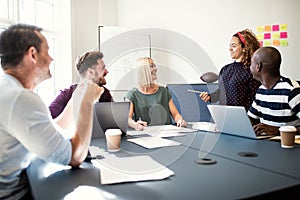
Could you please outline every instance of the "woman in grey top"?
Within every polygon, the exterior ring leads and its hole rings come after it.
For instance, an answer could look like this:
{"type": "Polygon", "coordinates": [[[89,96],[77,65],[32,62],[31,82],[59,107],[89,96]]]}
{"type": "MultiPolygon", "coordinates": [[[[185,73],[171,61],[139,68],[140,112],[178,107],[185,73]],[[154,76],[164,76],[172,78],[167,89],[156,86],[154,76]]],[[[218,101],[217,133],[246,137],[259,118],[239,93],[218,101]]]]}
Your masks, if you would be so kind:
{"type": "Polygon", "coordinates": [[[128,125],[133,128],[137,130],[142,130],[144,126],[151,125],[160,125],[171,124],[172,122],[171,116],[177,124],[177,126],[186,126],[186,123],[178,111],[172,99],[169,91],[164,87],[160,86],[156,83],[157,77],[157,68],[152,58],[145,57],[143,58],[139,58],[136,63],[136,66],[138,70],[138,86],[128,91],[126,97],[131,101],[130,105],[129,120],[128,125]]]}

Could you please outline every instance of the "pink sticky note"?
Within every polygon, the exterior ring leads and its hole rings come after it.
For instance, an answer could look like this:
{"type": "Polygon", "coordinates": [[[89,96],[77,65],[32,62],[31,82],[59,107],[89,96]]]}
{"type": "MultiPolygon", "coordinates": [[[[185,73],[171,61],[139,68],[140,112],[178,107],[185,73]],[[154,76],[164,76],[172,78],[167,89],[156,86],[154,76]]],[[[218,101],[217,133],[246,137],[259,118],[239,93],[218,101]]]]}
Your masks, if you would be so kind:
{"type": "Polygon", "coordinates": [[[287,32],[281,32],[280,34],[280,38],[287,38],[287,32]]]}
{"type": "Polygon", "coordinates": [[[273,25],[272,27],[272,31],[279,31],[279,25],[273,25]]]}
{"type": "Polygon", "coordinates": [[[264,35],[264,39],[270,39],[271,38],[271,34],[269,33],[265,33],[264,35]]]}

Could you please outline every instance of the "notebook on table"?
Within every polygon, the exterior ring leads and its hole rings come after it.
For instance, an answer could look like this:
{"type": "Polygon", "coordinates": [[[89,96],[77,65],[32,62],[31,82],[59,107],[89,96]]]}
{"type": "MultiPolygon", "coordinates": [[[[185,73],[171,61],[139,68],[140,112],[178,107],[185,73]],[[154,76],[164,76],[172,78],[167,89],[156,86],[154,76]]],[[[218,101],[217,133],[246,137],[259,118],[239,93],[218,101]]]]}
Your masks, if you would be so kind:
{"type": "Polygon", "coordinates": [[[121,129],[122,133],[122,136],[126,135],[128,128],[128,119],[130,103],[128,102],[102,102],[94,104],[94,108],[93,125],[92,139],[105,137],[105,131],[108,129],[116,128],[121,129]]]}
{"type": "Polygon", "coordinates": [[[216,124],[217,128],[223,133],[237,136],[249,138],[254,139],[261,139],[270,138],[271,136],[266,135],[256,136],[250,120],[248,116],[244,107],[240,106],[213,105],[212,104],[208,105],[207,105],[213,119],[216,124]]]}

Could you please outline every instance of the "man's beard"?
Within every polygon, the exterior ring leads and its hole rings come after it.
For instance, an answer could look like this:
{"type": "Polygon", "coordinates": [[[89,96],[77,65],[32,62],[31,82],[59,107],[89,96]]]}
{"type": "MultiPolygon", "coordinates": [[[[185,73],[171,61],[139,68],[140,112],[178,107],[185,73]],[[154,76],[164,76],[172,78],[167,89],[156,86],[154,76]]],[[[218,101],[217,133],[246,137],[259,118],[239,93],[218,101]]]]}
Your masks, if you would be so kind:
{"type": "Polygon", "coordinates": [[[106,83],[106,79],[104,77],[100,77],[98,83],[99,86],[105,85],[106,83]]]}

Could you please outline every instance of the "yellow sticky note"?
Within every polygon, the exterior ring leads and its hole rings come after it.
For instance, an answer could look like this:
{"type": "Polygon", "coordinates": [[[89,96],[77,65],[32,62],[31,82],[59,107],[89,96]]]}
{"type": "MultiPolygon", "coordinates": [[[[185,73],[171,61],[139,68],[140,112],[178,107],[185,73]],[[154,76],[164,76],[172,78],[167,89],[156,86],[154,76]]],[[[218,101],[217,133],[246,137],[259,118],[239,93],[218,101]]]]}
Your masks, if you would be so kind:
{"type": "Polygon", "coordinates": [[[275,39],[279,39],[280,37],[280,33],[278,32],[273,32],[272,34],[272,38],[275,39]]]}
{"type": "Polygon", "coordinates": [[[264,26],[257,26],[256,28],[256,32],[260,33],[264,32],[264,26]]]}
{"type": "Polygon", "coordinates": [[[288,46],[288,41],[286,40],[280,40],[280,46],[288,46]]]}
{"type": "Polygon", "coordinates": [[[265,40],[264,43],[263,47],[264,46],[271,46],[271,41],[270,40],[265,40]]]}
{"type": "Polygon", "coordinates": [[[280,24],[280,31],[286,31],[288,27],[288,25],[286,24],[280,24]]]}
{"type": "Polygon", "coordinates": [[[264,38],[264,34],[257,34],[256,36],[258,40],[263,40],[264,38]]]}

